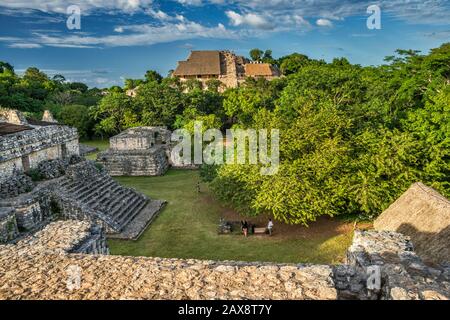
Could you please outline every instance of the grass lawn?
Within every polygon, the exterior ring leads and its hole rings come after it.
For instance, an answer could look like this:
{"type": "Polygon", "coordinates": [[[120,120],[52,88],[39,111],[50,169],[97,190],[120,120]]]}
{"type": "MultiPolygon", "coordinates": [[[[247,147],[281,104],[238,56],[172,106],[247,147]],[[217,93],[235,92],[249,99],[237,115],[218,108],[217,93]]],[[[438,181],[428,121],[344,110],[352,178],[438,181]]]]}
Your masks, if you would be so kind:
{"type": "Polygon", "coordinates": [[[119,255],[144,256],[153,256],[171,258],[187,258],[223,260],[258,261],[295,263],[339,263],[343,261],[346,250],[351,243],[353,231],[350,223],[343,222],[336,219],[327,219],[312,224],[309,229],[301,226],[281,226],[275,222],[275,233],[273,237],[263,236],[252,236],[245,238],[241,235],[217,235],[217,227],[221,216],[230,217],[239,217],[235,212],[222,206],[211,197],[206,185],[201,185],[202,192],[198,194],[195,186],[199,180],[198,172],[192,171],[180,171],[172,170],[162,177],[122,177],[117,179],[120,183],[133,188],[155,199],[163,199],[168,201],[168,205],[137,241],[109,240],[109,244],[112,254],[119,255]]]}
{"type": "Polygon", "coordinates": [[[98,152],[87,155],[86,158],[90,160],[96,160],[97,154],[100,152],[104,151],[109,148],[109,140],[87,140],[85,141],[80,141],[81,144],[87,145],[89,146],[98,148],[99,150],[98,152]]]}

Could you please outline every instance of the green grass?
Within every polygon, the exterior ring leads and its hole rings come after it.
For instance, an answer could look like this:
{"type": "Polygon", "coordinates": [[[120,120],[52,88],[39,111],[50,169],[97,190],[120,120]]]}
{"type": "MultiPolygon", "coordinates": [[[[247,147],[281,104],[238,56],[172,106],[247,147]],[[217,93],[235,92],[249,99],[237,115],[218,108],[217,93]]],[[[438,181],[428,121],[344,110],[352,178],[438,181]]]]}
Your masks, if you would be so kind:
{"type": "Polygon", "coordinates": [[[109,148],[109,140],[85,140],[87,141],[82,141],[79,143],[93,147],[97,147],[99,150],[98,152],[87,155],[86,158],[89,160],[96,160],[97,154],[100,152],[104,151],[109,148]]]}
{"type": "Polygon", "coordinates": [[[329,237],[318,234],[305,239],[280,237],[252,236],[245,238],[241,235],[217,235],[217,227],[223,207],[211,198],[206,186],[201,184],[202,194],[197,194],[196,185],[199,180],[198,172],[190,171],[169,171],[164,177],[128,177],[116,178],[120,183],[133,188],[155,199],[163,199],[168,201],[168,205],[144,233],[138,241],[109,240],[109,244],[112,254],[134,256],[153,256],[169,258],[187,258],[223,260],[259,261],[290,263],[337,263],[341,262],[350,243],[352,236],[351,232],[329,237]]]}

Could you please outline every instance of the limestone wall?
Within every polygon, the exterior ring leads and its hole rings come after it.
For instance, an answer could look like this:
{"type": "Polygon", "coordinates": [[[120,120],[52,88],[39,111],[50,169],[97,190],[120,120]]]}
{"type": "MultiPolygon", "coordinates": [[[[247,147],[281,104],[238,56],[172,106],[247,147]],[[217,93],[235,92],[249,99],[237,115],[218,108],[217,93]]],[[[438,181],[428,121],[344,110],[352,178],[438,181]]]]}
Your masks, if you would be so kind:
{"type": "Polygon", "coordinates": [[[2,162],[0,162],[0,181],[1,181],[6,179],[12,175],[17,171],[23,171],[22,160],[21,158],[14,158],[16,159],[12,159],[2,162]]]}
{"type": "Polygon", "coordinates": [[[413,250],[414,246],[410,238],[401,234],[389,231],[356,231],[354,237],[352,245],[349,249],[347,255],[347,263],[356,267],[357,272],[367,275],[368,267],[379,266],[381,278],[381,286],[380,290],[366,290],[368,299],[407,300],[450,299],[450,266],[435,267],[431,267],[425,264],[419,256],[413,250]]]}
{"type": "Polygon", "coordinates": [[[1,208],[0,206],[0,243],[3,243],[11,240],[18,236],[19,233],[14,213],[14,209],[12,208],[1,208]]]}
{"type": "Polygon", "coordinates": [[[21,171],[25,169],[24,164],[32,168],[36,168],[39,163],[45,160],[49,160],[61,158],[64,156],[79,155],[78,136],[76,129],[64,126],[55,125],[55,126],[36,127],[34,130],[30,130],[4,136],[0,140],[0,180],[8,179],[16,170],[21,171]]]}
{"type": "Polygon", "coordinates": [[[16,245],[0,246],[0,273],[3,277],[0,289],[0,299],[182,299],[337,299],[337,292],[333,285],[332,268],[328,266],[284,265],[254,263],[205,261],[176,259],[140,258],[102,255],[68,254],[85,247],[79,243],[85,243],[87,238],[92,238],[92,227],[89,223],[76,221],[61,221],[50,225],[34,236],[21,241],[16,245]],[[79,287],[67,287],[68,277],[80,276],[79,287]]]}
{"type": "Polygon", "coordinates": [[[159,176],[164,174],[168,169],[169,163],[166,157],[166,153],[164,149],[160,147],[156,147],[156,149],[149,151],[138,151],[116,152],[111,150],[98,155],[97,161],[103,165],[108,173],[112,176],[159,176]]]}
{"type": "Polygon", "coordinates": [[[430,268],[424,265],[411,249],[408,238],[392,232],[356,232],[354,242],[348,253],[348,264],[335,266],[232,262],[204,261],[189,259],[169,259],[82,254],[78,252],[95,253],[107,253],[102,230],[87,222],[73,221],[61,221],[51,224],[40,232],[14,245],[0,246],[0,274],[2,278],[0,289],[0,299],[227,299],[317,299],[321,300],[338,299],[448,299],[450,295],[450,270],[430,268]],[[382,281],[380,291],[367,290],[367,266],[381,266],[382,281]],[[67,281],[74,278],[80,281],[67,281]]]}

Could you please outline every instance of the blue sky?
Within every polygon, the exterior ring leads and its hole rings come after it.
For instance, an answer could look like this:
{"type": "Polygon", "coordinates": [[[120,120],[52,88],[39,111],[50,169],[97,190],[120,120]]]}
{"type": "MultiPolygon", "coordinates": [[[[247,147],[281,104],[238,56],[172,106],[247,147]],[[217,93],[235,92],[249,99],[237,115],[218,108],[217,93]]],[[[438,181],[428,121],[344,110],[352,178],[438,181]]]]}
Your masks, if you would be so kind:
{"type": "Polygon", "coordinates": [[[0,0],[0,61],[6,61],[14,65],[17,72],[21,74],[28,66],[36,66],[50,75],[63,74],[69,81],[82,81],[91,86],[104,87],[122,84],[124,78],[141,78],[147,69],[154,69],[164,75],[176,67],[177,61],[186,59],[190,50],[219,49],[233,50],[238,54],[247,55],[251,48],[272,49],[275,57],[297,52],[328,61],[335,57],[347,57],[351,62],[363,65],[378,65],[397,48],[421,50],[425,52],[450,40],[450,0],[383,0],[377,1],[355,0],[103,0],[0,0]],[[366,25],[368,5],[377,4],[381,10],[381,30],[369,30],[366,25]],[[81,30],[69,30],[66,25],[67,9],[71,5],[77,5],[81,10],[81,30]]]}

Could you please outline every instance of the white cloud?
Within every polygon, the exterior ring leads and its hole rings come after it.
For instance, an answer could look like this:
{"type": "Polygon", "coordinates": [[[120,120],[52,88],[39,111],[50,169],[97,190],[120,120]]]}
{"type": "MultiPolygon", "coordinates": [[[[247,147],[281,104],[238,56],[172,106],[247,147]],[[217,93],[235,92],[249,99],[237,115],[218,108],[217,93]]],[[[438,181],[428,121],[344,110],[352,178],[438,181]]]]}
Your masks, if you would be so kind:
{"type": "Polygon", "coordinates": [[[95,10],[102,10],[106,11],[113,10],[117,10],[130,13],[149,7],[153,2],[152,0],[79,0],[75,1],[71,0],[55,0],[51,1],[33,0],[16,0],[12,1],[4,1],[0,2],[0,6],[11,9],[29,9],[38,10],[51,13],[63,13],[65,14],[68,7],[75,4],[81,8],[83,14],[87,14],[95,10]]]}
{"type": "Polygon", "coordinates": [[[71,35],[56,35],[40,33],[34,33],[32,40],[42,45],[57,47],[75,47],[80,48],[105,46],[110,47],[147,45],[199,38],[207,38],[230,39],[239,37],[237,33],[227,29],[224,25],[220,24],[214,27],[208,27],[191,21],[177,22],[171,23],[167,23],[157,26],[149,24],[122,26],[116,28],[123,32],[128,31],[126,34],[117,34],[102,36],[87,36],[75,34],[71,35]]]}
{"type": "Polygon", "coordinates": [[[195,6],[199,6],[203,4],[202,0],[175,0],[179,3],[185,5],[195,6]]]}
{"type": "Polygon", "coordinates": [[[35,43],[12,43],[14,44],[10,44],[7,46],[11,48],[28,49],[40,48],[43,47],[39,44],[35,43]]]}
{"type": "Polygon", "coordinates": [[[115,28],[114,27],[114,31],[118,33],[123,33],[124,32],[124,28],[120,26],[115,28]]]}
{"type": "Polygon", "coordinates": [[[231,10],[226,12],[227,17],[230,19],[230,23],[234,26],[240,26],[245,25],[260,29],[273,29],[273,25],[269,22],[263,17],[259,15],[253,13],[241,14],[231,10]]]}
{"type": "Polygon", "coordinates": [[[146,11],[150,16],[158,20],[167,21],[173,19],[169,15],[164,12],[160,10],[156,10],[150,9],[146,11]]]}
{"type": "Polygon", "coordinates": [[[382,14],[387,14],[391,16],[411,23],[422,24],[434,24],[447,25],[450,20],[450,0],[379,0],[375,1],[371,0],[322,0],[318,1],[310,0],[202,0],[172,0],[187,5],[190,3],[196,6],[208,3],[212,4],[227,5],[233,5],[235,12],[248,12],[269,17],[277,26],[279,20],[291,15],[298,15],[308,19],[320,17],[331,21],[344,19],[351,16],[366,16],[366,11],[369,5],[378,4],[382,10],[382,14]]]}
{"type": "Polygon", "coordinates": [[[316,25],[322,27],[332,27],[333,25],[333,24],[330,20],[322,18],[321,18],[316,21],[316,25]]]}

